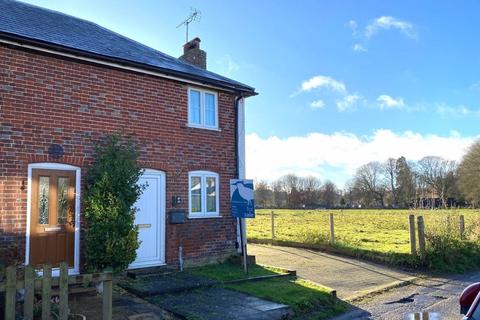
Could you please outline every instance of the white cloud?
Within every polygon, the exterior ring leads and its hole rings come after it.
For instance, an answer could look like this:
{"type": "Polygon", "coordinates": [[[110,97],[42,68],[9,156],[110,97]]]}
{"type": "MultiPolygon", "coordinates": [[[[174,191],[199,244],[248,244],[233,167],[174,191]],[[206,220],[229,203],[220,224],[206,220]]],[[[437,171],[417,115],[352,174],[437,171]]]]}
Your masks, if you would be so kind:
{"type": "Polygon", "coordinates": [[[324,107],[325,106],[325,102],[323,100],[319,99],[318,100],[312,101],[310,105],[312,108],[316,109],[320,109],[324,107]]]}
{"type": "Polygon", "coordinates": [[[226,69],[227,73],[230,74],[237,72],[240,68],[239,64],[238,64],[233,60],[231,56],[227,54],[228,55],[224,55],[221,59],[217,60],[217,64],[221,65],[222,66],[226,69]]]}
{"type": "Polygon", "coordinates": [[[380,109],[395,109],[393,108],[401,109],[405,107],[404,99],[400,97],[394,98],[388,95],[383,94],[385,95],[382,95],[378,96],[377,101],[380,107],[380,109]]]}
{"type": "Polygon", "coordinates": [[[352,31],[352,35],[355,36],[357,35],[357,30],[358,26],[356,21],[354,20],[349,20],[346,24],[345,22],[345,26],[351,29],[352,31]]]}
{"type": "Polygon", "coordinates": [[[326,88],[342,94],[346,93],[346,87],[344,83],[340,81],[336,80],[331,77],[322,75],[318,75],[304,81],[301,86],[300,92],[310,91],[317,88],[326,88]]]}
{"type": "Polygon", "coordinates": [[[418,35],[412,23],[402,20],[396,18],[391,16],[381,16],[381,17],[374,19],[371,23],[366,26],[365,31],[365,36],[367,39],[377,34],[382,30],[386,30],[397,29],[406,36],[413,39],[417,39],[418,35]]]}
{"type": "Polygon", "coordinates": [[[409,38],[416,40],[418,39],[418,33],[413,23],[390,16],[382,16],[372,20],[364,29],[360,28],[355,20],[351,20],[344,24],[345,26],[351,29],[353,38],[360,42],[355,43],[352,47],[352,50],[359,53],[368,51],[366,45],[370,39],[382,31],[391,30],[397,30],[409,38]]]}
{"type": "Polygon", "coordinates": [[[248,134],[246,140],[247,174],[249,178],[273,180],[287,173],[295,173],[305,175],[311,174],[321,178],[334,167],[341,172],[335,183],[342,185],[355,171],[360,166],[374,160],[382,161],[392,157],[396,158],[403,156],[410,160],[418,160],[428,155],[437,156],[452,160],[460,160],[469,146],[476,137],[462,137],[456,132],[451,132],[449,136],[425,135],[408,131],[398,134],[388,130],[382,129],[376,131],[370,136],[358,136],[352,133],[338,132],[332,134],[312,133],[305,136],[295,136],[282,139],[274,136],[266,138],[259,137],[256,133],[248,134]]]}
{"type": "Polygon", "coordinates": [[[350,109],[354,107],[358,101],[362,99],[363,98],[359,95],[357,94],[353,94],[351,95],[347,95],[345,96],[341,99],[336,101],[337,109],[342,112],[350,109]]]}
{"type": "Polygon", "coordinates": [[[437,113],[443,116],[448,117],[463,117],[471,115],[480,115],[480,110],[473,110],[463,105],[453,106],[451,106],[445,103],[439,103],[436,105],[436,109],[437,113]]]}
{"type": "Polygon", "coordinates": [[[355,52],[368,52],[368,50],[364,47],[365,46],[359,43],[357,43],[352,46],[354,47],[352,47],[355,52]]]}

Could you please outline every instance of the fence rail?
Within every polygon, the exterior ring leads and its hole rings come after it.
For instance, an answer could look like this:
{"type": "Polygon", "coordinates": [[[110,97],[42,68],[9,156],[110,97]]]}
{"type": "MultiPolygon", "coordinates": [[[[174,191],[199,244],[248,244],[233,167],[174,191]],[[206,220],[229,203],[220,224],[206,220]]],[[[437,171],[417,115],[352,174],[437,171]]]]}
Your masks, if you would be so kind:
{"type": "Polygon", "coordinates": [[[24,270],[24,279],[17,279],[17,267],[11,266],[6,268],[6,282],[0,282],[0,293],[5,291],[5,320],[12,320],[16,319],[16,302],[17,290],[24,289],[23,314],[23,319],[32,320],[34,317],[34,306],[35,294],[41,294],[41,300],[42,320],[49,320],[51,316],[52,294],[52,288],[58,288],[59,302],[59,311],[58,318],[64,320],[68,320],[68,307],[69,285],[80,284],[88,285],[93,282],[101,282],[103,285],[103,295],[102,314],[104,320],[112,320],[112,302],[113,276],[111,272],[77,275],[68,276],[68,265],[65,263],[60,263],[60,277],[52,277],[52,267],[49,265],[44,265],[42,269],[42,276],[36,279],[36,270],[31,266],[26,266],[24,270]]]}
{"type": "MultiPolygon", "coordinates": [[[[424,217],[422,214],[418,215],[410,214],[404,218],[409,218],[406,222],[408,232],[409,252],[412,255],[419,255],[420,258],[425,258],[426,252],[426,225],[424,217]]],[[[296,223],[285,223],[281,218],[281,214],[276,213],[275,210],[271,210],[268,214],[259,214],[258,216],[264,219],[270,216],[271,234],[271,238],[263,237],[263,239],[275,243],[279,240],[281,242],[282,238],[278,236],[279,234],[292,233],[291,228],[296,223]],[[288,231],[282,229],[287,225],[288,231]]],[[[322,227],[322,231],[319,229],[318,233],[326,235],[327,242],[331,245],[336,245],[336,229],[339,224],[342,228],[342,219],[336,219],[337,215],[332,212],[325,212],[329,214],[318,213],[324,217],[320,220],[307,222],[310,224],[315,222],[320,224],[322,227]]],[[[461,239],[465,239],[466,230],[465,229],[465,216],[462,214],[457,216],[458,220],[458,224],[455,228],[461,239]]],[[[449,220],[453,217],[447,216],[445,222],[449,224],[453,221],[449,220]]],[[[338,217],[342,215],[343,211],[341,212],[338,217]]],[[[286,213],[284,217],[289,216],[286,213]]],[[[254,224],[255,220],[250,223],[254,224]]]]}

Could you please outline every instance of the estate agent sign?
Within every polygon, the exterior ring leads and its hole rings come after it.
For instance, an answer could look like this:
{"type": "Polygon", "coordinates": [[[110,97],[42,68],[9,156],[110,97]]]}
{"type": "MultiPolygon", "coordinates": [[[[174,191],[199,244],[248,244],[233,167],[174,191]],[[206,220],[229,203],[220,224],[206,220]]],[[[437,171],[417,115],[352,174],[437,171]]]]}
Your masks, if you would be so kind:
{"type": "Polygon", "coordinates": [[[241,218],[255,218],[255,210],[254,191],[253,180],[241,179],[230,179],[231,205],[231,212],[234,217],[241,218]]]}

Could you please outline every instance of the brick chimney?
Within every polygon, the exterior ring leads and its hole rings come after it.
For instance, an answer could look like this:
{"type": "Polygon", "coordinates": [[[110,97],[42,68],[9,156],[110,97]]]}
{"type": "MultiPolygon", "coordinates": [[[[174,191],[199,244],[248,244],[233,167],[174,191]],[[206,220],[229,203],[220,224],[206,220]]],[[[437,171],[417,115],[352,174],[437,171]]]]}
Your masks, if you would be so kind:
{"type": "Polygon", "coordinates": [[[197,37],[183,45],[184,53],[179,59],[183,60],[201,68],[206,70],[206,52],[200,49],[200,44],[201,40],[197,37]]]}

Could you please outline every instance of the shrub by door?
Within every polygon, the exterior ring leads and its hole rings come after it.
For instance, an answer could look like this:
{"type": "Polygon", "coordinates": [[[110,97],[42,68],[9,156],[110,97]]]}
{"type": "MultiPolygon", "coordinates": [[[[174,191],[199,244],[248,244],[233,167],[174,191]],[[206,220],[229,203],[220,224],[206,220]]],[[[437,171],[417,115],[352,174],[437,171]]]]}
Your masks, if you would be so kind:
{"type": "Polygon", "coordinates": [[[30,252],[29,261],[31,265],[49,264],[53,266],[59,266],[60,262],[67,262],[70,267],[74,267],[75,217],[75,208],[76,178],[75,171],[60,170],[33,169],[31,185],[30,252]]]}

